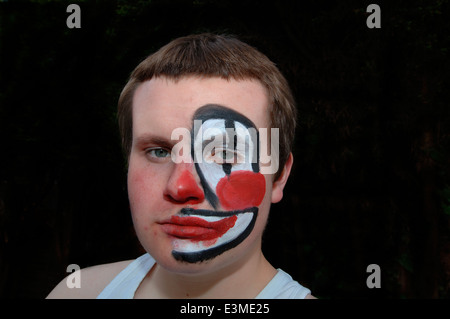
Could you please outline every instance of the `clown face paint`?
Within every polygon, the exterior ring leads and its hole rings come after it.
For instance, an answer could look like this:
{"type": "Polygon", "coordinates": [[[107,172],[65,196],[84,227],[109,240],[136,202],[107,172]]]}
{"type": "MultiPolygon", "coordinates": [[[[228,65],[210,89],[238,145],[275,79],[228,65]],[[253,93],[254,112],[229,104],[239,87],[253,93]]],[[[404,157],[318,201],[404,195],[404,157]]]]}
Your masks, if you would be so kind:
{"type": "Polygon", "coordinates": [[[191,134],[191,148],[196,170],[199,176],[206,198],[214,210],[184,208],[163,225],[165,232],[174,238],[172,255],[178,260],[193,263],[211,259],[236,246],[246,239],[253,229],[258,213],[258,206],[263,200],[265,193],[265,177],[260,173],[259,164],[259,141],[256,126],[247,118],[238,112],[222,106],[209,104],[197,109],[193,119],[195,124],[191,134]]]}
{"type": "Polygon", "coordinates": [[[216,212],[209,210],[182,209],[179,214],[171,218],[171,224],[164,225],[166,233],[167,233],[177,238],[173,242],[173,248],[172,255],[178,260],[193,263],[214,258],[225,251],[231,249],[239,244],[249,235],[253,228],[256,220],[258,210],[256,206],[245,210],[216,212]]]}

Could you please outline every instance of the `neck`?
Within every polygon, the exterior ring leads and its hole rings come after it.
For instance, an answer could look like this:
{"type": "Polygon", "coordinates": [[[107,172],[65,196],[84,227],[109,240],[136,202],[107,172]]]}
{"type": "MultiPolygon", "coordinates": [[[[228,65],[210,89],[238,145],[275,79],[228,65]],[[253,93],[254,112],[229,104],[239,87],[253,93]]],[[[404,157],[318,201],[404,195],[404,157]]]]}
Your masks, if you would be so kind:
{"type": "Polygon", "coordinates": [[[147,283],[143,285],[141,291],[148,297],[163,298],[254,298],[263,289],[276,273],[276,271],[264,257],[259,245],[253,252],[246,254],[244,258],[228,265],[207,273],[195,274],[183,274],[170,272],[157,264],[149,276],[145,279],[147,283]]]}

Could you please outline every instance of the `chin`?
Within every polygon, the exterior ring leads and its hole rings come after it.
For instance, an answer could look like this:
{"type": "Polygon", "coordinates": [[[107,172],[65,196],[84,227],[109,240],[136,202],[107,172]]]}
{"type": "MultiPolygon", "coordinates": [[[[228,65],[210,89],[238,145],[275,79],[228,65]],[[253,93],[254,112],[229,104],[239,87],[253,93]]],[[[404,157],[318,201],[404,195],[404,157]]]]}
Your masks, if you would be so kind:
{"type": "Polygon", "coordinates": [[[249,236],[246,240],[236,247],[228,250],[212,258],[203,260],[199,260],[195,262],[190,262],[174,258],[171,246],[166,248],[164,252],[154,253],[150,250],[148,252],[156,261],[159,266],[172,273],[187,275],[203,275],[215,272],[234,264],[239,264],[239,261],[246,259],[246,257],[250,257],[251,253],[251,247],[255,246],[253,236],[249,236]]]}

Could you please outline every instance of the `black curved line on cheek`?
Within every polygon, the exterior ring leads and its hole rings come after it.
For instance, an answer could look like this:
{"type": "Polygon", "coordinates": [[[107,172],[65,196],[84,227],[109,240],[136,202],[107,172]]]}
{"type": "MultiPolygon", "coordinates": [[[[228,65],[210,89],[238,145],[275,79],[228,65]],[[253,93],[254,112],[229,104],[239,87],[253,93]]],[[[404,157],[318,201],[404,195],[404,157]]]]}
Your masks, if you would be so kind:
{"type": "MultiPolygon", "coordinates": [[[[192,129],[191,132],[191,155],[194,162],[195,168],[198,175],[200,179],[201,186],[202,186],[205,197],[212,207],[216,210],[218,206],[218,198],[214,191],[211,188],[207,182],[198,164],[195,159],[196,159],[195,148],[194,144],[196,131],[195,133],[192,129]]],[[[203,125],[203,120],[202,123],[203,125]]]]}
{"type": "Polygon", "coordinates": [[[217,196],[206,181],[206,180],[198,164],[199,163],[195,163],[195,167],[200,179],[201,185],[203,189],[205,196],[205,197],[214,209],[216,210],[218,206],[218,198],[217,196]]]}

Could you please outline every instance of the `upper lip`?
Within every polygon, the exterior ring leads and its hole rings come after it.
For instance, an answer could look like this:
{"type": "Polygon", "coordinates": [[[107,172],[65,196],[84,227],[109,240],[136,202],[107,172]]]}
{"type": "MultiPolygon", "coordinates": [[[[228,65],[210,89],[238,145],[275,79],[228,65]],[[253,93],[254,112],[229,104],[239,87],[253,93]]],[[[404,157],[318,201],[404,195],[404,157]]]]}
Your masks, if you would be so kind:
{"type": "Polygon", "coordinates": [[[198,217],[183,217],[178,215],[174,215],[160,223],[161,224],[169,224],[181,226],[193,226],[207,228],[214,228],[211,223],[205,220],[198,217]]]}
{"type": "Polygon", "coordinates": [[[162,225],[165,232],[171,236],[184,239],[201,240],[206,240],[216,238],[221,236],[234,226],[237,219],[236,212],[219,212],[208,210],[196,210],[188,208],[189,209],[182,209],[179,213],[161,221],[158,224],[162,225]]]}
{"type": "Polygon", "coordinates": [[[236,215],[245,211],[246,212],[253,209],[242,210],[240,211],[217,211],[204,209],[182,208],[179,212],[156,223],[161,224],[169,224],[189,226],[195,226],[211,228],[208,225],[209,222],[204,220],[203,217],[214,217],[218,220],[236,215]],[[204,223],[202,222],[199,224],[195,222],[200,220],[206,222],[204,223]],[[187,217],[197,218],[195,220],[187,217]]]}
{"type": "Polygon", "coordinates": [[[175,215],[170,218],[170,220],[161,223],[164,231],[169,235],[180,239],[203,240],[209,240],[220,237],[230,229],[233,227],[237,219],[237,216],[225,217],[217,221],[210,222],[198,217],[181,217],[175,215]]]}

